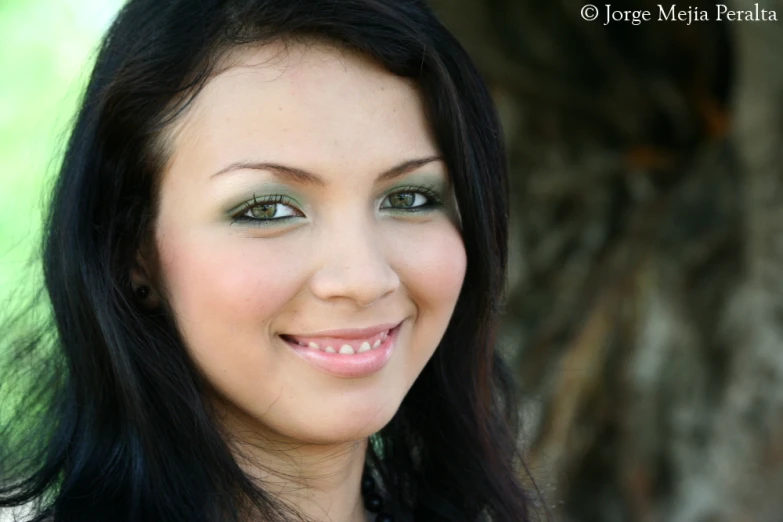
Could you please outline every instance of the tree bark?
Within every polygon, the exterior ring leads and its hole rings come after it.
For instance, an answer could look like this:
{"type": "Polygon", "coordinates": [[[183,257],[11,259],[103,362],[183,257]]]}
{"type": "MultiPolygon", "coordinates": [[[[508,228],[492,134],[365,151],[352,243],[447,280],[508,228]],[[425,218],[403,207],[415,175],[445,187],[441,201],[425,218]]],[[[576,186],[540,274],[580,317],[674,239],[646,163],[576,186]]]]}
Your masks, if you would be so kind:
{"type": "MultiPolygon", "coordinates": [[[[507,309],[502,347],[517,372],[524,403],[527,460],[555,521],[780,521],[783,472],[783,172],[783,22],[651,22],[640,25],[588,23],[579,16],[583,2],[540,2],[532,0],[435,0],[434,7],[474,57],[493,89],[506,133],[512,178],[512,237],[507,309]]],[[[621,8],[657,11],[657,4],[644,0],[632,0],[621,8]]],[[[715,18],[715,3],[700,0],[689,4],[715,18]]],[[[783,16],[783,1],[770,0],[761,6],[783,16]]],[[[729,9],[753,9],[746,2],[736,0],[729,9]]]]}

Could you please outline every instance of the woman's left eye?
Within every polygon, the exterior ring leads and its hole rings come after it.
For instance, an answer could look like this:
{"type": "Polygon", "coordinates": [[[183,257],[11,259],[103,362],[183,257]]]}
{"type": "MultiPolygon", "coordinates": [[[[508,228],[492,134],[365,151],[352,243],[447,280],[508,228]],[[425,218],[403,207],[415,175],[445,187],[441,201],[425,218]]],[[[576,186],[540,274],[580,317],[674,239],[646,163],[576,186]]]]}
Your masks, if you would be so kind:
{"type": "Polygon", "coordinates": [[[432,188],[424,187],[408,187],[396,191],[385,198],[381,206],[382,209],[387,209],[407,211],[416,211],[438,206],[441,202],[437,194],[432,188]],[[388,201],[388,205],[384,203],[388,201]]]}

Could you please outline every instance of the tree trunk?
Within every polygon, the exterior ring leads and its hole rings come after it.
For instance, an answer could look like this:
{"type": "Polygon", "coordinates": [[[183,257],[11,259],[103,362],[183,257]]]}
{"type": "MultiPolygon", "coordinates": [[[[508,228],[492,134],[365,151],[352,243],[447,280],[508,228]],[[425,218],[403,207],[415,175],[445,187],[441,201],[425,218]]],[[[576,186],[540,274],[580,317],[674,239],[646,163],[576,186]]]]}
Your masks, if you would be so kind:
{"type": "MultiPolygon", "coordinates": [[[[646,0],[626,1],[622,9],[651,10],[653,21],[641,24],[588,22],[580,18],[581,1],[548,2],[528,0],[438,0],[433,5],[476,60],[492,87],[503,121],[511,162],[513,206],[511,260],[503,346],[518,375],[524,398],[525,440],[528,462],[555,521],[781,521],[783,472],[783,98],[783,21],[715,22],[716,5],[706,1],[690,2],[691,12],[705,11],[711,22],[656,22],[658,5],[646,0]]],[[[783,0],[769,0],[759,7],[783,16],[783,0]]],[[[729,9],[753,10],[753,4],[736,0],[729,9]]]]}

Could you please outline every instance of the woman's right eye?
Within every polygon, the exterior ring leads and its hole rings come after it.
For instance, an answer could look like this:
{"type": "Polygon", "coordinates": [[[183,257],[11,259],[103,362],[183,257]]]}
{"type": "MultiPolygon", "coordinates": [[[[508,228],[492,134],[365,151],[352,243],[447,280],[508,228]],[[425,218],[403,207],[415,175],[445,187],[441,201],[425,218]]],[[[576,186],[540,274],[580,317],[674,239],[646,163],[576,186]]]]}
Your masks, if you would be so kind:
{"type": "Polygon", "coordinates": [[[294,206],[293,201],[285,196],[276,196],[259,199],[254,196],[253,200],[245,204],[234,216],[232,222],[245,222],[258,225],[265,225],[274,222],[286,221],[291,218],[300,217],[304,215],[294,206]]]}

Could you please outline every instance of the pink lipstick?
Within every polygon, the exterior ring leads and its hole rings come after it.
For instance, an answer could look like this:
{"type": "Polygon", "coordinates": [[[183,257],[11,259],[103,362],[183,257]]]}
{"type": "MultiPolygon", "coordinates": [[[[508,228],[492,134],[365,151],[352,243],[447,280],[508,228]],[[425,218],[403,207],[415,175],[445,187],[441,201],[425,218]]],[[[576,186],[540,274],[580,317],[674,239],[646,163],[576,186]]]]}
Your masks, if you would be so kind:
{"type": "Polygon", "coordinates": [[[311,336],[305,337],[285,335],[280,336],[296,353],[306,361],[321,370],[341,378],[355,378],[368,376],[380,370],[388,361],[396,344],[402,322],[387,330],[380,330],[376,328],[372,332],[368,330],[366,336],[352,335],[338,336],[339,332],[329,332],[327,336],[311,336]]]}

